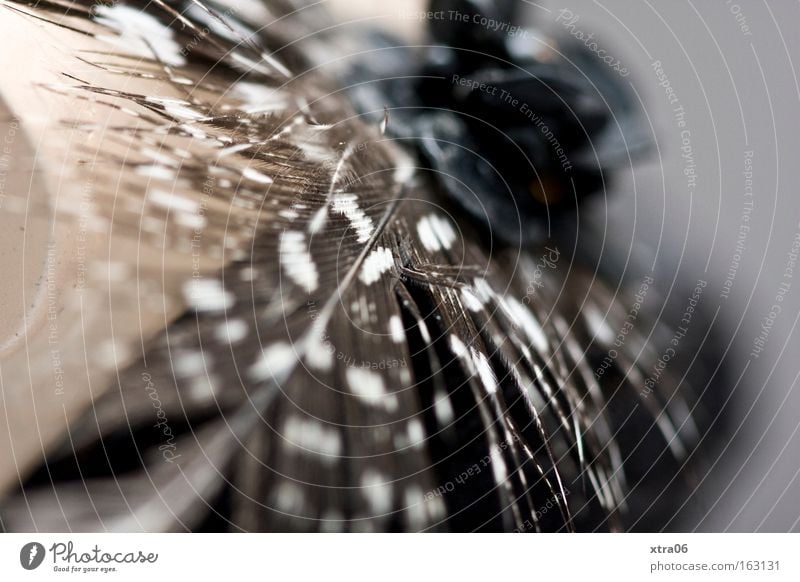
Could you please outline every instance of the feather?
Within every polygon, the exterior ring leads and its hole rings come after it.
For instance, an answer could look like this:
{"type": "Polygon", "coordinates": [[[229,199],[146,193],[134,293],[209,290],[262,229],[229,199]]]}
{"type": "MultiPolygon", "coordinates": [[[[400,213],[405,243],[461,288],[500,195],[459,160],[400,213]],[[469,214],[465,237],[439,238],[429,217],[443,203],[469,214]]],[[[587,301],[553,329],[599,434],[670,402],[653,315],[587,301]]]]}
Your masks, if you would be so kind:
{"type": "MultiPolygon", "coordinates": [[[[299,42],[326,22],[317,10],[278,3],[242,3],[239,11],[209,2],[91,5],[86,1],[40,2],[35,8],[4,0],[3,6],[50,26],[92,39],[92,51],[71,51],[69,57],[104,75],[107,85],[72,74],[45,88],[109,112],[92,120],[64,115],[60,122],[85,136],[79,146],[94,187],[95,219],[121,240],[136,241],[135,286],[126,278],[104,282],[111,297],[130,300],[129,309],[147,294],[157,305],[144,316],[164,315],[157,334],[132,333],[118,340],[132,350],[110,383],[47,450],[47,478],[40,471],[2,504],[5,529],[156,531],[219,529],[254,531],[375,531],[620,529],[627,502],[624,455],[616,435],[627,426],[617,409],[640,416],[645,407],[677,459],[686,455],[688,418],[670,380],[659,384],[656,398],[639,400],[634,386],[656,356],[645,338],[629,341],[613,364],[620,386],[597,380],[598,355],[608,350],[627,315],[610,290],[579,268],[538,269],[534,263],[544,247],[492,250],[468,221],[456,220],[406,144],[387,133],[388,109],[379,123],[360,115],[319,62],[325,35],[299,42]],[[144,37],[128,18],[134,13],[149,27],[144,37]]],[[[92,341],[116,333],[88,328],[92,341]]]]}

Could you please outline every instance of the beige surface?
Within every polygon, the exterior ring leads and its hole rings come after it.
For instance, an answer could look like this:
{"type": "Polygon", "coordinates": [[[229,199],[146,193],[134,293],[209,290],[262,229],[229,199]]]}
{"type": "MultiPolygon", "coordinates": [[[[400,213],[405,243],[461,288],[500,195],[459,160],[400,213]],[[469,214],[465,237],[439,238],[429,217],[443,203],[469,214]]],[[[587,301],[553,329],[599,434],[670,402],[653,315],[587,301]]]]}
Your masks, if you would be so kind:
{"type": "MultiPolygon", "coordinates": [[[[140,246],[138,241],[97,226],[113,209],[95,204],[99,188],[114,181],[106,164],[102,184],[92,173],[84,147],[97,152],[114,150],[103,131],[85,134],[67,129],[63,122],[68,118],[108,125],[120,121],[115,110],[44,88],[43,84],[63,84],[68,80],[60,74],[68,72],[94,85],[132,89],[128,84],[145,82],[109,74],[74,59],[79,50],[106,48],[87,37],[38,23],[0,6],[0,35],[5,50],[0,51],[0,102],[6,103],[0,112],[0,142],[15,123],[11,169],[5,176],[3,205],[0,209],[0,265],[3,275],[0,289],[0,491],[18,482],[41,458],[48,446],[95,397],[114,383],[116,370],[138,356],[143,339],[151,336],[183,310],[181,284],[191,275],[191,261],[174,259],[175,252],[140,246]],[[148,284],[146,305],[139,290],[148,284]]],[[[204,257],[202,272],[217,270],[221,262],[204,257]]],[[[159,87],[161,95],[169,95],[169,88],[159,87]]],[[[148,95],[147,86],[137,88],[148,95]]]]}
{"type": "Polygon", "coordinates": [[[18,345],[23,335],[26,315],[36,303],[40,280],[43,275],[50,232],[50,223],[46,205],[35,203],[44,199],[44,186],[33,171],[33,151],[17,120],[0,100],[0,265],[3,275],[0,279],[0,303],[2,310],[0,321],[0,353],[8,351],[18,345]],[[26,197],[27,192],[34,194],[26,197]]]}
{"type": "Polygon", "coordinates": [[[420,19],[416,17],[425,9],[427,3],[423,0],[398,0],[391,2],[371,2],[359,0],[329,0],[329,6],[336,17],[342,21],[363,21],[365,26],[380,26],[395,35],[401,35],[411,41],[421,41],[423,37],[423,30],[420,19]]]}

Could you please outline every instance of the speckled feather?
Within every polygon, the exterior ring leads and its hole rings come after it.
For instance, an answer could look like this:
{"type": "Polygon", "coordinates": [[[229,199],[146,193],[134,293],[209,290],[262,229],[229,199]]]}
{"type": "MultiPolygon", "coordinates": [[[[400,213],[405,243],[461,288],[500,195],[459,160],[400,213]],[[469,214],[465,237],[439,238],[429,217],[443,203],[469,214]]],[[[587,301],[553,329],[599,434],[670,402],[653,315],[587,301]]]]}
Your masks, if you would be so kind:
{"type": "MultiPolygon", "coordinates": [[[[689,408],[666,376],[653,397],[640,406],[637,385],[658,357],[643,336],[627,342],[614,365],[619,381],[599,383],[594,371],[625,320],[627,307],[588,272],[561,269],[534,274],[538,250],[489,252],[466,224],[447,213],[412,155],[354,112],[346,96],[311,56],[290,42],[326,25],[316,8],[292,14],[292,3],[236,3],[235,10],[201,2],[118,4],[92,11],[82,2],[39,2],[36,8],[4,2],[3,6],[107,42],[108,52],[71,55],[122,77],[136,76],[150,94],[89,85],[74,77],[47,88],[126,113],[130,124],[111,127],[85,125],[86,133],[105,132],[104,152],[86,150],[97,193],[97,218],[146,249],[179,254],[186,313],[142,344],[140,357],[120,373],[118,385],[101,397],[48,457],[57,485],[28,483],[24,495],[4,504],[3,522],[6,529],[163,531],[202,528],[259,531],[509,530],[622,529],[632,483],[625,480],[625,455],[617,444],[621,422],[608,406],[623,401],[635,413],[656,416],[662,442],[678,442],[671,453],[679,464],[691,439],[689,408]],[[151,397],[141,386],[146,372],[175,437],[175,462],[163,461],[151,397]],[[221,257],[223,270],[198,274],[186,266],[189,257],[221,257]],[[110,184],[104,172],[105,165],[124,166],[124,182],[110,184]],[[521,300],[534,277],[543,283],[531,302],[521,300]],[[184,99],[158,97],[164,83],[184,93],[184,99]],[[130,14],[142,10],[145,29],[131,25],[130,14]]],[[[148,270],[137,273],[142,294],[149,288],[148,270]]]]}

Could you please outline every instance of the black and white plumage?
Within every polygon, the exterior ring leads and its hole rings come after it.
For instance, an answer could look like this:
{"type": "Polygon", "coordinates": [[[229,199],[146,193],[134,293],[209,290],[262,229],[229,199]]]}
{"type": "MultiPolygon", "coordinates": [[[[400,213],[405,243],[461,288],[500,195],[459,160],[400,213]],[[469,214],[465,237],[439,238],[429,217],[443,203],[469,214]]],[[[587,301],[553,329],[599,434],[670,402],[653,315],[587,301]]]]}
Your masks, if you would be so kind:
{"type": "Polygon", "coordinates": [[[291,2],[238,2],[228,7],[205,1],[96,4],[42,0],[33,5],[4,0],[3,11],[88,40],[91,48],[67,56],[116,80],[106,87],[71,74],[43,89],[113,112],[114,121],[73,119],[67,110],[58,121],[86,135],[74,172],[92,176],[95,226],[119,240],[134,241],[142,253],[116,280],[107,264],[98,291],[154,314],[175,313],[154,336],[84,329],[91,341],[111,336],[115,343],[115,358],[90,364],[120,369],[110,384],[49,448],[42,467],[2,500],[2,527],[15,530],[454,531],[490,530],[547,531],[660,527],[673,510],[671,492],[685,486],[681,470],[700,435],[698,399],[675,366],[661,377],[653,394],[643,398],[640,389],[659,358],[659,338],[671,335],[663,323],[646,323],[646,306],[623,346],[613,344],[636,300],[603,283],[595,273],[565,256],[555,269],[536,265],[549,241],[518,248],[488,244],[484,231],[442,194],[407,141],[395,139],[375,117],[356,111],[334,71],[345,71],[347,55],[325,54],[337,35],[317,6],[299,7],[291,2]],[[617,356],[601,377],[597,371],[612,348],[617,356]]]}

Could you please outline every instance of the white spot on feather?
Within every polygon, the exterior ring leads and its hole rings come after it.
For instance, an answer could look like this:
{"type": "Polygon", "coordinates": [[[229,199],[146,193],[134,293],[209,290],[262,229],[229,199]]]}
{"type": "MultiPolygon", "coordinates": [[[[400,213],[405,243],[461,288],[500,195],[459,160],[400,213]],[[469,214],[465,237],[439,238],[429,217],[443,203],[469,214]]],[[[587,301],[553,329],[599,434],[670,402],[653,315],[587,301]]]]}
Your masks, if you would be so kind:
{"type": "Polygon", "coordinates": [[[288,106],[289,98],[286,92],[267,86],[263,83],[257,83],[246,81],[239,81],[231,85],[231,93],[235,96],[243,101],[242,110],[248,113],[262,113],[284,109],[288,106]]]}
{"type": "Polygon", "coordinates": [[[173,180],[175,177],[175,173],[173,169],[161,165],[149,164],[148,165],[144,165],[136,167],[136,173],[147,177],[165,180],[173,180]]]}
{"type": "Polygon", "coordinates": [[[294,347],[285,342],[278,342],[264,348],[261,355],[251,367],[249,371],[250,376],[257,381],[270,379],[274,378],[277,382],[283,381],[294,366],[297,360],[297,356],[294,347]]]}
{"type": "Polygon", "coordinates": [[[420,219],[417,225],[417,232],[421,242],[426,249],[430,252],[445,250],[450,248],[457,237],[456,233],[451,223],[444,218],[436,214],[430,214],[420,219]]]}
{"type": "Polygon", "coordinates": [[[540,352],[545,352],[548,347],[548,340],[542,328],[532,312],[521,304],[516,299],[512,298],[507,301],[511,317],[521,324],[523,329],[535,348],[540,352]]]}
{"type": "Polygon", "coordinates": [[[309,332],[306,340],[305,361],[310,367],[320,371],[330,371],[333,367],[334,348],[327,340],[324,334],[324,328],[319,324],[322,320],[316,319],[309,332]]]}
{"type": "MultiPolygon", "coordinates": [[[[218,158],[223,158],[234,154],[239,153],[252,147],[255,144],[245,143],[243,144],[239,144],[227,147],[220,150],[217,155],[218,158]]],[[[227,186],[221,185],[226,188],[227,186]]]]}
{"type": "Polygon", "coordinates": [[[176,223],[198,231],[202,229],[207,225],[207,221],[204,216],[197,214],[191,214],[179,213],[175,218],[176,223]]]}
{"type": "Polygon", "coordinates": [[[238,319],[231,319],[226,322],[218,326],[215,331],[215,336],[218,341],[225,344],[234,344],[244,339],[247,335],[248,327],[244,320],[238,319]]]}
{"type": "Polygon", "coordinates": [[[103,40],[127,53],[146,58],[156,58],[166,64],[174,66],[182,66],[187,62],[181,52],[182,48],[174,39],[174,33],[169,27],[161,23],[158,19],[142,10],[122,4],[107,5],[95,4],[95,17],[98,23],[102,24],[116,31],[119,35],[97,35],[98,39],[103,40]]]}
{"type": "Polygon", "coordinates": [[[167,97],[155,96],[149,96],[144,100],[162,106],[167,113],[176,118],[180,118],[193,121],[202,120],[205,116],[199,112],[191,108],[192,104],[186,101],[167,97]]]}
{"type": "Polygon", "coordinates": [[[424,341],[429,344],[431,343],[431,337],[426,324],[422,321],[418,321],[418,327],[421,336],[424,341]]]}
{"type": "Polygon", "coordinates": [[[396,343],[402,343],[405,339],[405,331],[400,316],[396,315],[390,316],[389,325],[389,329],[392,340],[396,343]]]}
{"type": "Polygon", "coordinates": [[[381,246],[373,249],[364,261],[359,274],[359,278],[364,284],[369,285],[376,282],[380,279],[381,275],[390,270],[394,265],[394,258],[390,249],[381,246]]]}
{"type": "Polygon", "coordinates": [[[448,426],[453,421],[455,414],[448,394],[441,392],[435,396],[434,411],[437,419],[442,426],[448,426]]]}
{"type": "Polygon", "coordinates": [[[374,515],[383,515],[391,511],[392,507],[392,488],[384,476],[372,469],[367,469],[364,473],[361,480],[362,492],[370,507],[374,515]]]}
{"type": "Polygon", "coordinates": [[[450,341],[451,349],[455,355],[462,358],[467,355],[466,347],[462,341],[455,335],[450,335],[450,341]]]}
{"type": "Polygon", "coordinates": [[[498,387],[495,375],[485,355],[470,347],[470,351],[474,362],[475,362],[478,374],[482,382],[488,393],[493,394],[497,392],[498,387]]]}
{"type": "Polygon", "coordinates": [[[478,298],[469,290],[467,288],[463,288],[461,292],[462,300],[463,304],[470,310],[476,312],[481,311],[482,305],[478,298]]]}
{"type": "Polygon", "coordinates": [[[290,77],[291,73],[283,64],[274,57],[266,52],[262,52],[261,56],[266,62],[277,70],[281,73],[286,77],[290,77]]]}
{"type": "Polygon", "coordinates": [[[171,210],[193,214],[198,212],[200,207],[198,202],[176,194],[157,189],[153,189],[149,191],[148,196],[151,202],[171,210]]]}
{"type": "Polygon", "coordinates": [[[286,481],[282,481],[276,489],[276,509],[291,514],[297,514],[301,512],[305,504],[303,492],[298,486],[291,482],[286,481]]]}
{"type": "Polygon", "coordinates": [[[492,446],[490,450],[490,454],[495,482],[499,484],[504,482],[507,478],[507,468],[501,452],[498,446],[492,446]]]}
{"type": "Polygon", "coordinates": [[[388,408],[393,406],[396,407],[396,398],[392,395],[387,395],[382,376],[369,370],[360,368],[349,367],[346,372],[346,376],[351,393],[367,404],[374,406],[378,406],[382,404],[388,408]]]}
{"type": "Polygon", "coordinates": [[[300,231],[286,231],[281,234],[280,241],[280,263],[289,278],[294,282],[302,287],[310,294],[318,288],[318,274],[316,265],[308,251],[304,233],[300,231]]]}
{"type": "Polygon", "coordinates": [[[412,529],[416,529],[424,527],[427,519],[426,501],[422,489],[415,485],[412,485],[405,490],[404,496],[404,500],[410,524],[412,529]]]}
{"type": "Polygon", "coordinates": [[[330,464],[336,462],[341,452],[342,444],[339,432],[333,428],[313,419],[307,418],[290,417],[284,426],[283,437],[292,445],[287,449],[291,452],[302,452],[297,447],[321,456],[322,462],[330,464]]]}
{"type": "Polygon", "coordinates": [[[328,162],[333,158],[334,153],[328,145],[314,142],[310,138],[310,132],[303,132],[302,137],[292,141],[292,143],[301,150],[306,158],[310,161],[318,163],[323,163],[328,162]]]}
{"type": "Polygon", "coordinates": [[[269,184],[273,183],[273,179],[270,177],[252,168],[248,167],[243,170],[242,175],[246,178],[262,184],[269,184]]]}
{"type": "Polygon", "coordinates": [[[255,280],[257,274],[254,268],[250,267],[246,267],[241,270],[240,274],[240,278],[242,281],[251,282],[255,280]]]}
{"type": "Polygon", "coordinates": [[[594,333],[599,341],[606,343],[610,343],[614,336],[613,332],[609,326],[600,310],[593,304],[589,303],[584,306],[583,313],[589,327],[594,333]]]}
{"type": "Polygon", "coordinates": [[[408,438],[410,446],[417,448],[421,448],[424,444],[425,437],[426,437],[424,428],[422,424],[417,418],[409,420],[407,429],[408,431],[408,438]]]}
{"type": "Polygon", "coordinates": [[[484,304],[488,303],[491,299],[494,293],[494,292],[489,283],[483,277],[475,278],[474,285],[474,291],[479,301],[484,304]]]}
{"type": "Polygon", "coordinates": [[[393,176],[394,180],[398,183],[403,184],[407,182],[411,179],[415,172],[415,168],[412,164],[408,163],[399,163],[396,168],[393,176]]]}
{"type": "Polygon", "coordinates": [[[353,194],[335,194],[332,199],[332,210],[337,213],[344,215],[350,222],[357,235],[357,240],[362,243],[369,240],[374,230],[373,220],[365,214],[363,210],[357,205],[357,197],[353,194]]]}
{"type": "Polygon", "coordinates": [[[198,351],[179,354],[175,357],[173,367],[175,374],[182,377],[189,377],[202,374],[204,372],[206,363],[205,362],[203,353],[198,351]]]}
{"type": "Polygon", "coordinates": [[[192,380],[189,391],[191,398],[198,400],[211,400],[215,394],[215,384],[216,380],[206,375],[202,375],[192,380]]]}
{"type": "Polygon", "coordinates": [[[314,215],[310,221],[308,226],[308,230],[311,234],[315,234],[321,231],[327,221],[328,214],[328,210],[327,205],[323,205],[320,209],[316,211],[314,215]]]}
{"type": "Polygon", "coordinates": [[[168,155],[158,150],[148,147],[143,147],[139,150],[141,154],[146,156],[153,161],[160,163],[160,164],[172,167],[176,167],[179,165],[168,155]]]}
{"type": "Polygon", "coordinates": [[[336,509],[324,509],[320,517],[320,528],[322,532],[333,533],[342,531],[343,528],[344,516],[341,512],[336,509]]]}
{"type": "Polygon", "coordinates": [[[229,308],[233,306],[235,302],[235,297],[229,292],[224,289],[220,280],[212,278],[193,278],[186,282],[183,287],[184,295],[188,305],[198,311],[221,311],[229,308]]]}

